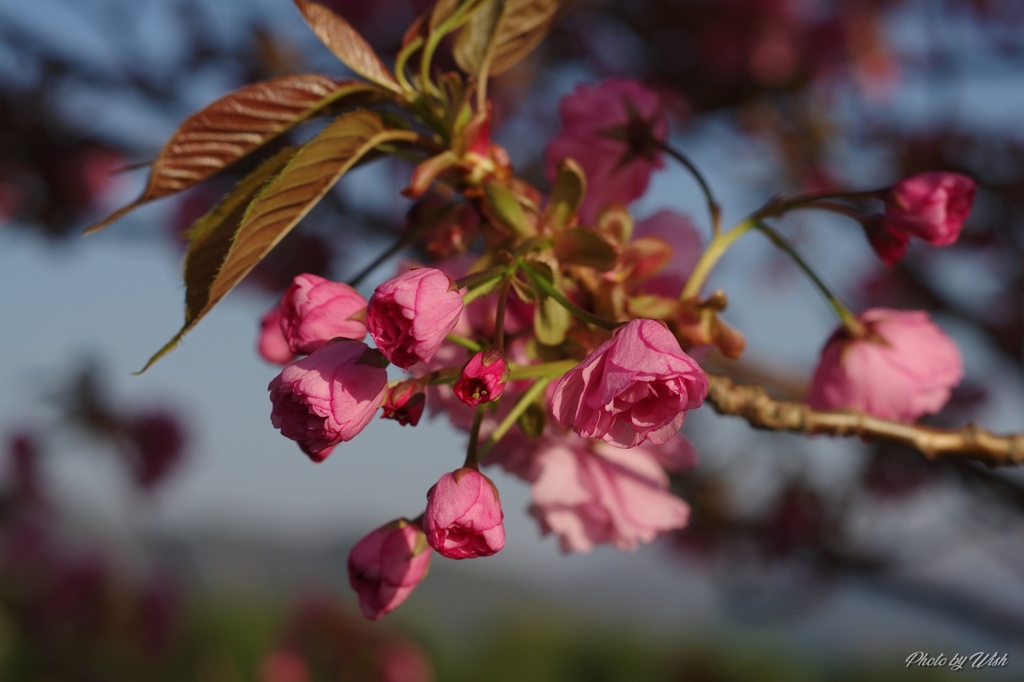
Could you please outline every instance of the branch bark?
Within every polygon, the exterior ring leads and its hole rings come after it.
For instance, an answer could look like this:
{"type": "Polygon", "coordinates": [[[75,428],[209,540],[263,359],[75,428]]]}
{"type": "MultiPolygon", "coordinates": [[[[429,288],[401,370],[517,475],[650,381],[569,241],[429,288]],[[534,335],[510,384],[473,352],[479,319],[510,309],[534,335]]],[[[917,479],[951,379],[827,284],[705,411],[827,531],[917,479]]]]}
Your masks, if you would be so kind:
{"type": "Polygon", "coordinates": [[[979,461],[991,466],[1024,465],[1024,433],[999,436],[972,424],[954,430],[895,422],[852,411],[817,411],[799,402],[773,398],[761,385],[738,385],[725,376],[708,373],[709,389],[707,399],[718,413],[744,418],[753,428],[808,434],[825,434],[833,436],[858,436],[869,439],[890,441],[915,449],[931,460],[941,457],[954,457],[979,461]]]}

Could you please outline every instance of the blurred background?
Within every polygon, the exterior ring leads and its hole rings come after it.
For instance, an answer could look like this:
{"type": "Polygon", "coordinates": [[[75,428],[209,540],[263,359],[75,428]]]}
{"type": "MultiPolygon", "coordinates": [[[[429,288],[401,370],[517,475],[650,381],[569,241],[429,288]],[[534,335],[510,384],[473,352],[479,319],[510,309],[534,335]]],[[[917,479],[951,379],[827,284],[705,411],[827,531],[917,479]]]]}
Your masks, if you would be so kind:
{"type": "MultiPolygon", "coordinates": [[[[892,446],[759,432],[705,409],[691,415],[684,431],[700,451],[701,464],[672,483],[694,510],[690,528],[628,554],[601,547],[588,555],[563,555],[527,515],[529,488],[495,469],[506,515],[507,546],[496,556],[466,563],[435,558],[430,576],[400,609],[373,625],[360,619],[344,563],[356,539],[392,518],[419,514],[428,486],[462,461],[465,439],[441,417],[412,428],[380,420],[317,466],[270,426],[266,385],[278,373],[255,353],[259,319],[300,271],[348,279],[402,234],[410,203],[398,195],[411,169],[382,161],[351,174],[174,352],[141,376],[131,376],[181,326],[183,231],[233,183],[232,169],[183,195],[141,208],[98,235],[81,237],[82,228],[139,195],[146,171],[122,169],[151,160],[183,117],[240,85],[296,71],[347,75],[286,0],[38,0],[0,3],[0,627],[0,680],[170,680],[296,682],[319,680],[697,680],[1020,679],[1024,665],[1024,476],[962,462],[936,462],[892,446]],[[1007,665],[984,669],[906,668],[907,656],[1007,653],[1007,665]]],[[[853,307],[925,308],[964,350],[967,376],[948,407],[928,423],[953,427],[971,420],[999,432],[1024,430],[1024,41],[1024,4],[1013,0],[576,0],[535,53],[493,83],[496,140],[510,150],[517,172],[543,186],[543,148],[558,128],[557,101],[577,85],[616,76],[637,78],[659,91],[670,111],[673,142],[706,172],[730,222],[778,193],[880,188],[914,172],[945,169],[968,173],[980,182],[974,211],[957,246],[943,250],[914,247],[894,269],[879,264],[856,223],[815,213],[786,219],[784,232],[853,307]]],[[[712,278],[731,297],[727,320],[746,334],[749,352],[733,370],[740,378],[769,382],[781,396],[799,398],[834,319],[811,286],[765,241],[739,244],[712,278]]],[[[350,20],[389,62],[409,22],[430,4],[424,0],[323,0],[350,20]]],[[[638,219],[671,207],[705,228],[702,198],[686,172],[667,165],[632,212],[638,219]]],[[[364,281],[364,295],[396,269],[391,259],[364,281]]]]}

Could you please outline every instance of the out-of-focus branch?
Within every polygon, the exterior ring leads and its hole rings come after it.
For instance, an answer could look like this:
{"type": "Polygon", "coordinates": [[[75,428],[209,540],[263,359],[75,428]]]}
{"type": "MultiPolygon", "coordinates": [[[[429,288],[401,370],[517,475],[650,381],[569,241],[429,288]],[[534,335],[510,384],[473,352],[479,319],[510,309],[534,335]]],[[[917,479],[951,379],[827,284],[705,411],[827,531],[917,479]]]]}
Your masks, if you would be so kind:
{"type": "Polygon", "coordinates": [[[836,436],[854,436],[891,441],[916,449],[930,459],[942,457],[957,457],[977,460],[989,465],[1024,465],[1024,433],[1000,436],[970,424],[958,429],[945,429],[894,422],[856,412],[815,410],[801,403],[773,398],[761,385],[741,385],[722,375],[708,374],[709,385],[708,400],[720,414],[742,417],[755,428],[809,434],[826,434],[836,436]]]}

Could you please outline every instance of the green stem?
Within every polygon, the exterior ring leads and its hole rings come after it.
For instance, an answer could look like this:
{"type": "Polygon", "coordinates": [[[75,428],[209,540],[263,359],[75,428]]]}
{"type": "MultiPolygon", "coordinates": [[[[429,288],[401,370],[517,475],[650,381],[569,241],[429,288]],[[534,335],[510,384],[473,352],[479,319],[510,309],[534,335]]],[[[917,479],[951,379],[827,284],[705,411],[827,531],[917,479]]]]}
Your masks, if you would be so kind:
{"type": "Polygon", "coordinates": [[[436,95],[441,96],[440,90],[435,86],[430,78],[430,68],[434,53],[441,40],[467,22],[471,17],[473,13],[482,3],[476,2],[469,2],[463,4],[457,9],[443,22],[430,33],[426,42],[420,63],[421,79],[424,85],[436,95]]]}
{"type": "Polygon", "coordinates": [[[463,466],[476,470],[479,469],[478,449],[479,441],[479,435],[486,407],[481,406],[476,409],[470,433],[470,438],[467,450],[466,458],[463,466]]]}
{"type": "Polygon", "coordinates": [[[716,234],[707,248],[701,255],[694,267],[680,295],[680,300],[686,300],[698,296],[710,273],[716,264],[735,241],[753,227],[753,223],[750,219],[738,224],[726,232],[716,234]]]}
{"type": "Polygon", "coordinates": [[[479,448],[479,459],[484,459],[491,450],[510,429],[522,415],[533,401],[543,393],[551,379],[547,378],[538,380],[523,394],[510,412],[488,437],[484,444],[479,448]]]}
{"type": "Polygon", "coordinates": [[[509,381],[515,381],[534,378],[553,379],[559,377],[563,374],[579,364],[577,360],[570,359],[544,363],[518,366],[514,365],[510,366],[509,381]]]}
{"type": "Polygon", "coordinates": [[[505,351],[504,344],[505,339],[504,330],[505,317],[508,299],[513,280],[512,276],[506,276],[501,285],[498,294],[498,301],[495,316],[495,328],[493,342],[494,347],[500,355],[504,356],[505,351]]]}
{"type": "Polygon", "coordinates": [[[754,227],[767,237],[775,246],[786,253],[803,271],[813,283],[836,313],[845,327],[856,336],[862,336],[865,332],[863,324],[830,289],[812,268],[786,239],[770,226],[760,221],[754,222],[754,227]]]}
{"type": "Polygon", "coordinates": [[[855,192],[833,193],[814,193],[801,195],[782,201],[779,206],[782,212],[790,210],[794,208],[801,208],[805,207],[814,208],[813,204],[823,201],[835,199],[846,199],[883,198],[889,188],[878,189],[855,192]]]}
{"type": "Polygon", "coordinates": [[[473,352],[478,352],[482,350],[481,344],[458,334],[450,333],[445,337],[446,340],[456,344],[473,352]]]}
{"type": "Polygon", "coordinates": [[[721,209],[714,196],[706,179],[693,162],[686,156],[666,143],[652,137],[652,142],[660,149],[671,156],[688,170],[698,183],[707,203],[714,236],[721,233],[721,209]]]}
{"type": "Polygon", "coordinates": [[[396,57],[395,70],[395,75],[401,87],[408,93],[413,93],[414,89],[405,74],[405,66],[408,60],[415,51],[421,48],[424,43],[422,37],[417,37],[402,49],[396,57]]]}
{"type": "Polygon", "coordinates": [[[571,302],[536,270],[525,261],[520,261],[519,266],[547,295],[551,297],[577,317],[589,323],[607,330],[615,330],[621,323],[609,321],[594,315],[571,302]]]}
{"type": "Polygon", "coordinates": [[[480,272],[471,274],[456,280],[455,285],[456,289],[468,288],[470,290],[463,297],[463,304],[467,305],[478,297],[485,295],[491,291],[492,283],[504,276],[508,276],[508,266],[501,265],[492,267],[480,272]]]}

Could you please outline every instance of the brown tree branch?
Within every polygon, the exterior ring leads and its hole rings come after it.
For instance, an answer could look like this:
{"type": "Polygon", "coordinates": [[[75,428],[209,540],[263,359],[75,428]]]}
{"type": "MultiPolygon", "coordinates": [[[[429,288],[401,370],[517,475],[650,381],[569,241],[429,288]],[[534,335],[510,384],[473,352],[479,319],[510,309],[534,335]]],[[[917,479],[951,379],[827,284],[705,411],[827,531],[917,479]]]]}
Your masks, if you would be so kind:
{"type": "Polygon", "coordinates": [[[707,399],[718,413],[741,417],[757,429],[838,436],[859,436],[864,438],[894,442],[916,449],[930,459],[941,457],[957,457],[976,460],[992,466],[1024,464],[1024,433],[999,436],[972,424],[956,429],[944,429],[890,421],[852,411],[817,411],[799,402],[773,398],[761,385],[741,385],[724,376],[708,373],[709,389],[707,399]]]}

